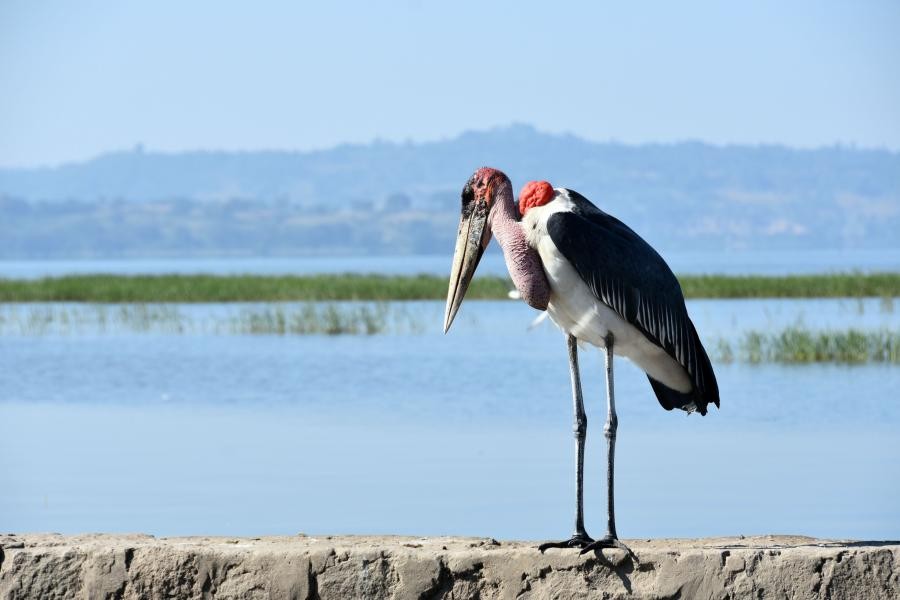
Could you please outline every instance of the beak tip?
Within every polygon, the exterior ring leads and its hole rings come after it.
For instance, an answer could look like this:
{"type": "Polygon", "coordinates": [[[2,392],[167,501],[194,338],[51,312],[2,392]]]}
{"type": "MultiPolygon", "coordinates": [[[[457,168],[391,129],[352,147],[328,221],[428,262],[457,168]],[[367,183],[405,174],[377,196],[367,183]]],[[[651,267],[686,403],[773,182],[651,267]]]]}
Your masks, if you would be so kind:
{"type": "Polygon", "coordinates": [[[446,309],[443,330],[445,334],[449,331],[465,295],[475,271],[484,252],[486,243],[485,236],[487,217],[484,213],[469,217],[464,215],[461,220],[450,274],[446,309]]]}

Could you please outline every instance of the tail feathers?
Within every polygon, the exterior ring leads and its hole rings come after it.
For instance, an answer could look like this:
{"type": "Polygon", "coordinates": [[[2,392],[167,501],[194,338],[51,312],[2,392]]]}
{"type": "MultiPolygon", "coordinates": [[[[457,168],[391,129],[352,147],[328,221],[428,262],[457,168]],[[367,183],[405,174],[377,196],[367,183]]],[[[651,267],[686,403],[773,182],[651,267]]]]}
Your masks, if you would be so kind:
{"type": "Polygon", "coordinates": [[[664,409],[671,410],[676,408],[684,410],[689,413],[697,411],[702,415],[706,415],[708,402],[697,398],[697,395],[693,393],[682,393],[670,388],[649,376],[647,377],[659,402],[664,409]]]}
{"type": "Polygon", "coordinates": [[[648,376],[648,378],[660,404],[667,410],[678,408],[690,412],[698,411],[702,415],[707,414],[707,407],[711,403],[718,407],[720,403],[718,385],[713,368],[706,352],[692,323],[688,320],[689,327],[697,357],[692,369],[687,370],[693,381],[693,390],[688,393],[681,393],[648,376]]]}
{"type": "Polygon", "coordinates": [[[690,323],[693,339],[699,355],[696,367],[698,373],[694,375],[696,403],[704,405],[701,414],[705,414],[707,405],[712,402],[718,408],[720,404],[719,391],[716,377],[710,360],[706,352],[692,323],[690,323]]]}

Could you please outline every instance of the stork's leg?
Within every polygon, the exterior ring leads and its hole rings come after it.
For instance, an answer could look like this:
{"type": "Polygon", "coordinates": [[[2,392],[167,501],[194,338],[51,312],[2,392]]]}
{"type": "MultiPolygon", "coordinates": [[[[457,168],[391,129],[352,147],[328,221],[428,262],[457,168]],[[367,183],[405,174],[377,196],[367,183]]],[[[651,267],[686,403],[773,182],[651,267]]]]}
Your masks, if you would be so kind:
{"type": "Polygon", "coordinates": [[[636,560],[638,559],[631,550],[617,538],[615,523],[614,492],[614,471],[615,447],[617,427],[617,418],[615,406],[613,366],[614,335],[608,332],[605,342],[605,359],[608,405],[608,414],[604,429],[604,435],[607,441],[607,531],[604,537],[591,543],[583,548],[582,554],[594,550],[599,550],[603,548],[620,548],[624,550],[636,560]]]}
{"type": "Polygon", "coordinates": [[[549,548],[561,548],[576,547],[583,548],[594,540],[587,534],[584,526],[583,509],[583,477],[584,453],[587,425],[587,418],[584,408],[578,361],[577,339],[571,335],[567,335],[567,341],[575,419],[574,424],[574,432],[576,440],[576,500],[575,529],[571,539],[560,542],[548,542],[540,545],[538,549],[542,552],[549,548]]]}

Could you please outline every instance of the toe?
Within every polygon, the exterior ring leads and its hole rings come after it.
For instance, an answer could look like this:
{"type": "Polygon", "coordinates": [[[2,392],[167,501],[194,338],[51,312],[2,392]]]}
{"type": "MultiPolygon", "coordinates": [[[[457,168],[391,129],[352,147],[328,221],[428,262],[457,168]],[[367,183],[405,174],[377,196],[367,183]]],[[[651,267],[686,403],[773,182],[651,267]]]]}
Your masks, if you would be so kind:
{"type": "Polygon", "coordinates": [[[594,542],[593,539],[586,535],[577,535],[567,540],[563,541],[546,542],[538,546],[539,551],[542,553],[546,550],[552,548],[582,548],[594,542]]]}

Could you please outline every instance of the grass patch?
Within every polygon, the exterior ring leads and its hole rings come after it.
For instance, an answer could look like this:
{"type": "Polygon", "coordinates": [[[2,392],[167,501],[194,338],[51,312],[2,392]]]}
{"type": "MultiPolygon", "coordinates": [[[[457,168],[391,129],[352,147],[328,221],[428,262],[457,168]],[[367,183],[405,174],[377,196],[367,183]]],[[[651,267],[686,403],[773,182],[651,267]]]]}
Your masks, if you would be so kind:
{"type": "MultiPolygon", "coordinates": [[[[385,304],[352,306],[351,307],[332,304],[320,305],[308,303],[298,308],[288,308],[281,306],[274,306],[245,310],[239,315],[231,319],[229,325],[231,333],[245,334],[296,335],[324,334],[329,335],[371,335],[398,330],[397,322],[404,319],[404,315],[392,310],[385,304]]],[[[406,314],[407,323],[412,331],[419,331],[422,326],[406,314]]]]}
{"type": "Polygon", "coordinates": [[[771,362],[793,364],[830,362],[834,363],[857,364],[872,362],[900,364],[900,331],[880,330],[870,331],[854,329],[839,331],[813,331],[800,326],[793,326],[776,333],[747,332],[734,347],[726,340],[720,339],[714,347],[713,356],[720,362],[732,362],[736,360],[753,363],[771,362]]]}
{"type": "MultiPolygon", "coordinates": [[[[0,279],[0,302],[186,303],[321,301],[360,300],[371,301],[406,300],[442,300],[446,297],[448,281],[445,277],[426,275],[398,276],[344,274],[340,275],[280,276],[249,275],[229,276],[203,275],[83,275],[27,280],[0,279]]],[[[684,276],[679,279],[687,298],[721,298],[900,297],[900,273],[870,273],[837,274],[771,277],[753,276],[684,276]]],[[[506,277],[476,276],[467,294],[469,299],[506,299],[512,284],[506,277]]]]}
{"type": "Polygon", "coordinates": [[[31,336],[124,333],[282,335],[372,335],[384,333],[420,333],[424,328],[417,318],[404,308],[383,303],[367,304],[305,303],[298,305],[264,305],[199,315],[186,313],[177,306],[170,305],[124,304],[120,305],[96,304],[66,306],[26,304],[0,306],[0,335],[27,335],[31,336]]]}
{"type": "MultiPolygon", "coordinates": [[[[364,300],[368,301],[444,299],[449,279],[430,275],[395,276],[345,274],[341,275],[280,276],[249,275],[231,276],[201,275],[150,275],[130,276],[108,275],[82,275],[32,280],[0,280],[0,302],[105,302],[110,303],[161,302],[196,303],[364,300]]],[[[504,277],[483,277],[473,282],[466,297],[474,298],[506,298],[511,285],[504,277]]]]}
{"type": "MultiPolygon", "coordinates": [[[[426,328],[421,316],[401,304],[384,302],[322,303],[306,302],[302,303],[273,303],[250,306],[220,306],[216,309],[191,310],[191,307],[166,304],[0,304],[0,335],[19,335],[30,336],[134,333],[244,335],[340,335],[421,334],[426,328]]],[[[781,363],[794,364],[825,362],[855,364],[874,362],[900,364],[900,330],[810,330],[800,323],[772,333],[751,331],[734,340],[720,338],[708,347],[715,362],[781,363]]]]}
{"type": "Polygon", "coordinates": [[[717,275],[685,276],[679,277],[685,296],[691,298],[782,298],[875,297],[889,298],[900,296],[900,273],[845,273],[841,274],[830,274],[775,276],[721,276],[717,275]]]}

